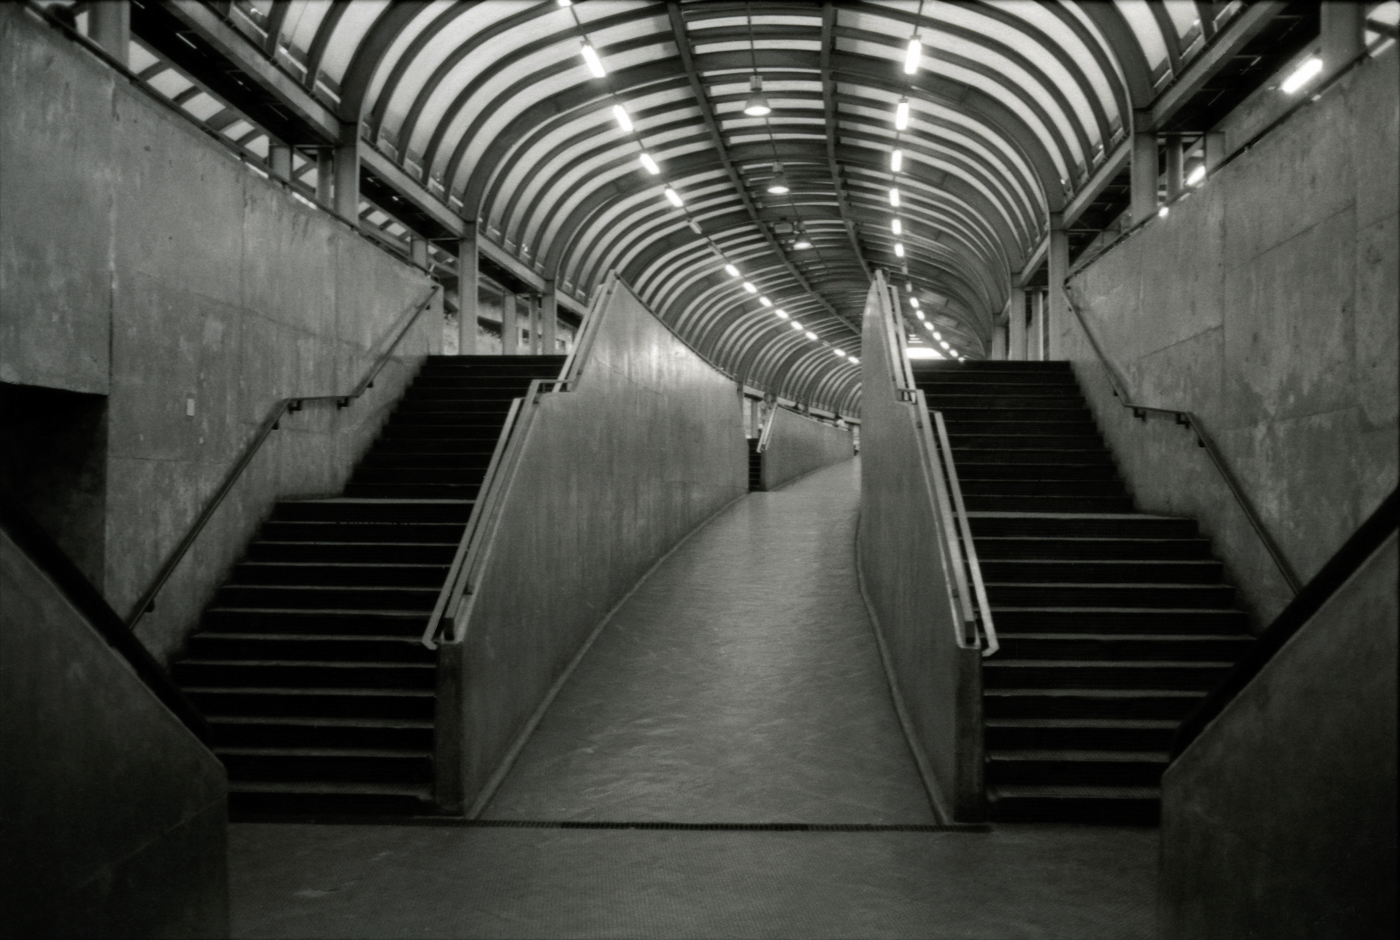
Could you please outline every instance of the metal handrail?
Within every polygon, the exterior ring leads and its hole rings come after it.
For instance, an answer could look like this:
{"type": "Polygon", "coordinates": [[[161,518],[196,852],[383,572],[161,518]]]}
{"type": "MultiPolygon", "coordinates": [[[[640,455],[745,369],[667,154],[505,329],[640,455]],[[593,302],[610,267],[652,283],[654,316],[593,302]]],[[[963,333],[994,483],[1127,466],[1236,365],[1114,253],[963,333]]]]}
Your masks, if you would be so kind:
{"type": "Polygon", "coordinates": [[[914,417],[921,442],[920,451],[931,490],[930,496],[937,513],[937,522],[945,543],[945,577],[949,578],[956,605],[960,610],[964,628],[956,638],[961,648],[982,648],[983,657],[996,653],[999,645],[955,467],[940,413],[930,411],[923,391],[917,387],[907,355],[905,337],[894,316],[898,301],[896,289],[885,284],[889,310],[883,319],[887,353],[894,371],[895,392],[900,400],[914,405],[914,417]],[[984,646],[978,637],[979,612],[984,646]]]}
{"type": "Polygon", "coordinates": [[[453,642],[460,642],[474,597],[475,577],[482,564],[497,520],[532,422],[539,395],[549,391],[561,392],[575,389],[595,341],[599,327],[597,315],[620,282],[615,275],[609,275],[602,289],[596,292],[583,321],[573,348],[568,355],[557,379],[533,380],[524,397],[513,400],[450,567],[420,639],[421,644],[434,651],[439,648],[444,634],[453,642]]]}
{"type": "Polygon", "coordinates": [[[160,570],[151,584],[137,602],[125,622],[127,629],[133,629],[146,614],[154,609],[155,599],[219,507],[285,414],[298,411],[308,402],[335,401],[338,409],[346,407],[372,386],[373,382],[403,338],[424,310],[430,305],[441,286],[434,284],[423,299],[402,318],[404,322],[364,377],[350,393],[340,395],[296,396],[280,399],[273,406],[249,444],[224,478],[220,486],[160,570]]]}
{"type": "Polygon", "coordinates": [[[780,406],[776,405],[770,409],[765,419],[756,450],[759,454],[765,452],[769,447],[776,414],[780,406]]]}
{"type": "Polygon", "coordinates": [[[1145,421],[1147,413],[1170,415],[1181,425],[1194,432],[1198,445],[1205,450],[1212,464],[1294,595],[1302,589],[1302,583],[1267,529],[1198,416],[1186,410],[1144,405],[1130,401],[1126,387],[1115,367],[1102,348],[1079,307],[1072,300],[1072,288],[1067,282],[1064,286],[1066,303],[1076,317],[1090,344],[1105,370],[1114,394],[1121,406],[1132,410],[1135,417],[1145,421]]]}

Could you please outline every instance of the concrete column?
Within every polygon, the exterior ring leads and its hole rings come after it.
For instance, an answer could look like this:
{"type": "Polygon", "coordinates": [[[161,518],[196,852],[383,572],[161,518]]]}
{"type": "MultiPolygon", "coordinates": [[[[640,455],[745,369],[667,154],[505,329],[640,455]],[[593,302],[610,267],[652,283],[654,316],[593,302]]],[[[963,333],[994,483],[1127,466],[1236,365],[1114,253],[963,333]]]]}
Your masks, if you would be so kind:
{"type": "Polygon", "coordinates": [[[1205,168],[1208,176],[1223,162],[1226,156],[1225,149],[1226,144],[1225,133],[1217,131],[1206,132],[1203,147],[1205,168]]]}
{"type": "Polygon", "coordinates": [[[1045,292],[1038,289],[1032,293],[1032,305],[1028,336],[1027,359],[1033,361],[1040,361],[1045,358],[1043,341],[1045,310],[1045,292]]]}
{"type": "Polygon", "coordinates": [[[1009,303],[1008,342],[1008,360],[1026,360],[1026,317],[1025,292],[1023,288],[1013,286],[1009,303]]]}
{"type": "Polygon", "coordinates": [[[1184,188],[1183,166],[1184,162],[1182,139],[1179,135],[1165,139],[1166,157],[1166,170],[1165,179],[1168,203],[1174,200],[1180,195],[1184,188]]]}
{"type": "Polygon", "coordinates": [[[428,268],[428,241],[422,237],[412,236],[410,243],[410,259],[416,264],[424,268],[428,268]]]}
{"type": "Polygon", "coordinates": [[[517,295],[508,289],[503,288],[502,314],[502,355],[519,355],[519,325],[516,299],[517,295]]]}
{"type": "Polygon", "coordinates": [[[479,270],[476,231],[476,223],[468,223],[458,243],[459,321],[459,355],[477,355],[477,337],[479,270]]]}
{"type": "Polygon", "coordinates": [[[1364,12],[1362,3],[1330,1],[1320,5],[1321,56],[1324,66],[1322,77],[1326,78],[1344,69],[1364,53],[1364,12]]]}
{"type": "Polygon", "coordinates": [[[334,177],[334,160],[333,151],[328,148],[317,149],[317,168],[316,199],[323,207],[333,207],[334,177]]]}
{"type": "Polygon", "coordinates": [[[1058,341],[1054,340],[1062,331],[1069,315],[1068,302],[1064,284],[1068,274],[1068,236],[1062,213],[1051,213],[1051,225],[1049,249],[1047,258],[1049,283],[1048,292],[1048,308],[1044,322],[1046,339],[1042,347],[1042,359],[1050,359],[1059,356],[1058,341]]]}
{"type": "Polygon", "coordinates": [[[1007,323],[997,323],[993,327],[990,359],[995,360],[1007,360],[1007,323]]]}
{"type": "MultiPolygon", "coordinates": [[[[1152,132],[1135,131],[1132,136],[1132,147],[1130,159],[1130,196],[1133,223],[1137,224],[1153,215],[1157,210],[1158,170],[1158,150],[1156,134],[1152,132]]],[[[1134,126],[1147,127],[1150,120],[1150,111],[1134,111],[1134,126]]]]}
{"type": "Polygon", "coordinates": [[[558,353],[557,345],[558,335],[558,299],[555,279],[545,279],[542,297],[542,344],[544,354],[553,355],[558,353]]]}
{"type": "Polygon", "coordinates": [[[130,3],[126,0],[105,0],[89,4],[89,35],[98,45],[115,58],[124,66],[129,65],[130,21],[130,3]]]}
{"type": "Polygon", "coordinates": [[[273,141],[269,141],[268,163],[270,172],[272,176],[287,182],[292,181],[292,150],[288,145],[273,141]]]}
{"type": "Polygon", "coordinates": [[[357,125],[343,123],[341,127],[342,141],[334,150],[334,212],[358,226],[359,200],[359,171],[357,125]]]}

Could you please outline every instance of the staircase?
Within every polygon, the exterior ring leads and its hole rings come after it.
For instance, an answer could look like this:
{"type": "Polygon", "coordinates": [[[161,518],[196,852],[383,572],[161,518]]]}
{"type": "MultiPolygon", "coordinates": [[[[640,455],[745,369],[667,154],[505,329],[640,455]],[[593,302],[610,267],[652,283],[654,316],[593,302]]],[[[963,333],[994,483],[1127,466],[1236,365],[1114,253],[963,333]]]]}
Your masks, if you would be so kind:
{"type": "Polygon", "coordinates": [[[215,752],[229,769],[230,812],[240,815],[432,814],[435,656],[418,642],[447,572],[513,398],[523,395],[532,379],[557,377],[563,356],[429,357],[339,498],[279,502],[212,602],[173,671],[174,678],[210,722],[215,752]]]}
{"type": "Polygon", "coordinates": [[[748,472],[749,484],[748,488],[750,492],[762,490],[762,454],[758,451],[759,439],[750,437],[747,441],[748,445],[748,472]]]}
{"type": "Polygon", "coordinates": [[[1193,521],[1136,512],[1066,362],[915,362],[914,376],[932,408],[944,417],[1002,650],[983,661],[987,798],[989,816],[998,821],[1061,821],[1157,824],[1161,782],[1176,727],[1252,643],[1221,569],[1193,521]]]}

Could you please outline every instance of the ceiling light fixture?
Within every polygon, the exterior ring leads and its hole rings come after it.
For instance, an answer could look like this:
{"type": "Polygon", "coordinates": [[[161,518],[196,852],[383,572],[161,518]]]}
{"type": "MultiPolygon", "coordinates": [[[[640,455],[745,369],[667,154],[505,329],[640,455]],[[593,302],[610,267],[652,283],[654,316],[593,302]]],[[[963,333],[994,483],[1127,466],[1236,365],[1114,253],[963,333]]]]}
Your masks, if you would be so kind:
{"type": "Polygon", "coordinates": [[[613,114],[618,123],[624,131],[630,133],[633,129],[633,125],[627,112],[619,103],[613,106],[613,114]]]}
{"type": "Polygon", "coordinates": [[[782,167],[780,163],[774,163],[774,176],[767,189],[768,193],[779,195],[788,193],[791,190],[788,184],[782,167]]]}
{"type": "Polygon", "coordinates": [[[890,167],[892,172],[897,173],[901,171],[902,167],[903,154],[901,149],[896,149],[891,152],[890,167]]]}
{"type": "Polygon", "coordinates": [[[784,310],[780,308],[774,311],[777,316],[782,319],[789,319],[789,314],[784,310]]]}
{"type": "Polygon", "coordinates": [[[901,98],[897,105],[895,116],[895,128],[898,130],[903,130],[907,128],[909,120],[909,104],[907,99],[901,98]]]}
{"type": "Polygon", "coordinates": [[[892,207],[898,208],[900,205],[900,192],[897,188],[892,187],[889,191],[889,202],[892,207]]]}
{"type": "Polygon", "coordinates": [[[838,349],[833,350],[837,358],[844,358],[846,354],[842,350],[838,349]]]}
{"type": "Polygon", "coordinates": [[[802,325],[796,321],[791,321],[790,326],[796,331],[802,331],[803,329],[802,325]]]}
{"type": "Polygon", "coordinates": [[[757,294],[758,290],[751,282],[745,281],[743,284],[743,288],[748,292],[753,294],[757,294]]]}
{"type": "Polygon", "coordinates": [[[1198,185],[1206,177],[1206,170],[1204,164],[1200,164],[1187,176],[1186,183],[1192,186],[1198,185]]]}
{"type": "Polygon", "coordinates": [[[1169,206],[1164,205],[1159,208],[1157,215],[1161,218],[1166,218],[1169,214],[1169,206]]]}
{"type": "Polygon", "coordinates": [[[770,299],[765,296],[759,296],[759,302],[765,307],[771,307],[772,303],[770,299]]]}
{"type": "Polygon", "coordinates": [[[639,158],[641,165],[652,175],[660,175],[660,168],[653,158],[647,153],[643,152],[639,158]]]}
{"type": "Polygon", "coordinates": [[[804,250],[812,248],[814,243],[803,233],[798,235],[797,239],[793,242],[793,248],[799,250],[804,250]]]}
{"type": "Polygon", "coordinates": [[[586,62],[589,69],[596,78],[603,78],[606,74],[604,67],[597,53],[592,46],[585,42],[582,46],[581,53],[586,62]]]}
{"type": "Polygon", "coordinates": [[[894,246],[894,250],[897,257],[903,258],[905,254],[904,246],[900,243],[896,242],[894,246]]]}
{"type": "Polygon", "coordinates": [[[818,337],[814,332],[808,331],[804,333],[808,339],[812,341],[817,341],[818,337]]]}
{"type": "Polygon", "coordinates": [[[664,191],[666,197],[675,207],[679,208],[683,206],[683,201],[677,192],[673,189],[667,186],[664,191]]]}
{"type": "Polygon", "coordinates": [[[910,40],[906,53],[904,65],[904,72],[911,75],[917,72],[922,52],[922,45],[920,40],[917,36],[910,40]]]}
{"type": "Polygon", "coordinates": [[[916,317],[921,321],[925,321],[925,314],[920,310],[916,310],[915,313],[916,317]]]}
{"type": "Polygon", "coordinates": [[[732,277],[739,277],[741,272],[732,264],[726,263],[724,267],[725,272],[732,277]]]}
{"type": "Polygon", "coordinates": [[[762,81],[760,76],[754,75],[751,79],[751,93],[746,102],[743,113],[749,116],[759,117],[767,115],[772,110],[762,92],[762,81]]]}
{"type": "Polygon", "coordinates": [[[891,221],[891,230],[893,234],[897,236],[902,235],[902,223],[900,219],[896,218],[891,221]]]}
{"type": "Polygon", "coordinates": [[[853,364],[859,364],[860,360],[856,357],[852,356],[847,356],[848,360],[853,364]]]}
{"type": "Polygon", "coordinates": [[[916,310],[921,306],[917,298],[910,298],[910,303],[916,310]]]}
{"type": "Polygon", "coordinates": [[[1309,58],[1299,65],[1295,70],[1281,85],[1281,90],[1287,94],[1294,94],[1306,84],[1322,70],[1324,64],[1321,59],[1314,56],[1309,58]]]}

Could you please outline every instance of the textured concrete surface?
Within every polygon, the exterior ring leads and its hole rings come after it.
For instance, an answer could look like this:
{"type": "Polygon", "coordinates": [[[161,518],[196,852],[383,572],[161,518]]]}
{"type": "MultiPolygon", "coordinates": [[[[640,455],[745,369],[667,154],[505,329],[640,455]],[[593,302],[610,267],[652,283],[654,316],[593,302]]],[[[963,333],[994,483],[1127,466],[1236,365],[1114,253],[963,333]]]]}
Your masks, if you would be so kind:
{"type": "Polygon", "coordinates": [[[16,937],[127,937],[226,936],[228,927],[226,775],[220,762],[154,697],[138,677],[13,544],[0,533],[0,751],[4,756],[0,795],[0,935],[16,937]]]}
{"type": "MultiPolygon", "coordinates": [[[[503,502],[494,536],[473,586],[474,601],[461,646],[441,659],[441,669],[461,669],[460,729],[462,794],[467,808],[525,728],[528,720],[595,626],[663,554],[721,508],[748,491],[739,387],[683,344],[621,282],[611,282],[593,315],[599,317],[591,347],[583,353],[578,380],[570,391],[540,395],[530,419],[518,471],[503,502]]],[[[456,682],[440,676],[442,688],[456,682]]]]}
{"type": "Polygon", "coordinates": [[[1386,544],[1324,605],[1169,769],[1163,779],[1161,918],[1164,939],[1198,940],[1243,938],[1383,938],[1396,936],[1396,747],[1397,582],[1400,572],[1395,534],[1386,544]]]}
{"type": "MultiPolygon", "coordinates": [[[[1395,93],[1400,52],[1394,48],[1348,75],[1206,181],[1196,192],[1071,279],[1077,300],[1100,341],[1140,403],[1193,411],[1199,415],[1300,577],[1306,582],[1396,485],[1400,366],[1396,311],[1400,290],[1400,110],[1395,93]]],[[[1140,423],[1120,407],[1078,323],[1072,316],[1053,326],[1058,356],[1071,359],[1138,503],[1145,511],[1198,517],[1262,626],[1281,610],[1290,595],[1267,555],[1193,438],[1166,418],[1140,423]]]]}
{"type": "Polygon", "coordinates": [[[785,408],[778,407],[776,411],[768,445],[762,457],[762,481],[764,490],[771,490],[814,470],[849,459],[854,453],[852,432],[802,416],[785,408]]]}
{"type": "Polygon", "coordinates": [[[1157,935],[1152,907],[1157,831],[1005,825],[990,833],[916,832],[820,832],[477,829],[236,824],[230,828],[232,936],[239,938],[604,938],[923,938],[927,940],[1149,940],[1157,935]]]}
{"type": "Polygon", "coordinates": [[[955,610],[946,573],[949,569],[924,464],[923,443],[914,404],[897,400],[895,380],[898,363],[892,358],[886,326],[893,317],[878,292],[885,290],[882,281],[872,287],[863,322],[861,458],[862,464],[859,563],[864,583],[894,674],[896,699],[902,703],[925,778],[934,792],[940,814],[959,821],[980,821],[984,816],[980,651],[958,647],[960,612],[955,610]]]}
{"type": "Polygon", "coordinates": [[[483,819],[710,823],[929,824],[936,822],[894,712],[855,573],[854,540],[859,497],[858,464],[850,458],[777,492],[752,494],[727,510],[668,557],[619,608],[552,705],[484,814],[483,819]]]}
{"type": "Polygon", "coordinates": [[[235,824],[230,839],[232,930],[235,937],[735,937],[1146,940],[1155,936],[1156,830],[1005,825],[985,832],[623,828],[629,823],[762,823],[928,825],[933,817],[896,719],[855,578],[853,537],[859,492],[857,463],[852,461],[813,473],[782,491],[747,495],[673,552],[617,611],[554,701],[485,815],[501,828],[235,824]],[[582,825],[613,821],[619,828],[558,829],[561,820],[582,825]]]}
{"type": "MultiPolygon", "coordinates": [[[[322,213],[302,205],[140,92],[16,5],[0,5],[0,208],[0,382],[109,395],[106,462],[105,571],[95,579],[120,615],[140,596],[276,400],[284,396],[345,393],[355,386],[372,361],[373,347],[428,286],[427,279],[322,213]]],[[[349,410],[316,404],[283,422],[142,624],[139,634],[156,655],[165,657],[180,644],[210,594],[276,497],[324,494],[338,490],[424,355],[441,345],[441,310],[426,312],[370,392],[349,410]]]]}

